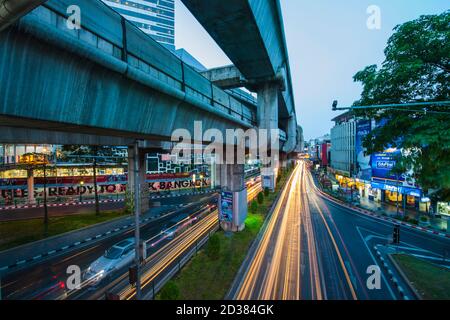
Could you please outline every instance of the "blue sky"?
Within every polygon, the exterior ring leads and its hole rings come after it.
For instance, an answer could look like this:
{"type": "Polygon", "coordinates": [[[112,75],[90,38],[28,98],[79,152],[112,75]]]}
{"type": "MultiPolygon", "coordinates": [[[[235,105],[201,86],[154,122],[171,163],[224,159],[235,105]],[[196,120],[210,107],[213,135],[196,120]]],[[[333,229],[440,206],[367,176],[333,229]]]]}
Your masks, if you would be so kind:
{"type": "MultiPolygon", "coordinates": [[[[450,9],[449,0],[340,0],[281,0],[287,41],[289,53],[298,120],[304,129],[305,139],[315,138],[329,132],[332,125],[331,119],[338,114],[331,112],[331,104],[333,100],[338,99],[340,106],[348,106],[358,99],[361,91],[360,85],[353,82],[352,77],[358,71],[371,64],[380,64],[384,59],[383,51],[395,25],[418,18],[421,14],[436,14],[450,9]],[[377,5],[381,11],[381,30],[368,30],[366,23],[369,16],[366,11],[370,5],[377,5]]],[[[179,0],[176,0],[176,48],[184,48],[207,67],[215,67],[232,63],[230,61],[179,0]]]]}

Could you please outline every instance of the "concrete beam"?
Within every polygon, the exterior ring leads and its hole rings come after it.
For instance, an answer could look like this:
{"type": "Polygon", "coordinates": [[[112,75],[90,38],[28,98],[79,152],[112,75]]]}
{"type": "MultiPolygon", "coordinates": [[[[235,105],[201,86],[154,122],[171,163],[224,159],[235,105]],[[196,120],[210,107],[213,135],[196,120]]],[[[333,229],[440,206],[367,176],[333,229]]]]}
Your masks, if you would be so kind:
{"type": "Polygon", "coordinates": [[[97,135],[72,132],[68,132],[48,130],[33,129],[29,128],[4,126],[0,125],[0,143],[11,144],[49,144],[72,145],[97,145],[122,146],[133,145],[134,140],[130,138],[97,135]]]}
{"type": "Polygon", "coordinates": [[[223,89],[228,89],[237,88],[245,86],[247,82],[238,69],[233,65],[228,65],[230,66],[225,66],[211,69],[201,72],[202,75],[212,82],[217,86],[223,89]]]}
{"type": "Polygon", "coordinates": [[[0,31],[2,31],[21,17],[31,11],[35,8],[47,1],[48,0],[0,0],[0,31]]]}

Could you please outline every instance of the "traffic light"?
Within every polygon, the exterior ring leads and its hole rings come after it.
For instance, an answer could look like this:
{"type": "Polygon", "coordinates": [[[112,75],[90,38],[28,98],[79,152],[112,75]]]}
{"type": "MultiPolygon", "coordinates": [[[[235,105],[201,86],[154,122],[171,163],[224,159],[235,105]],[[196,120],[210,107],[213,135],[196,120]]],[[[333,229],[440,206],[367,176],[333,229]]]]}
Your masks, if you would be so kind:
{"type": "Polygon", "coordinates": [[[337,100],[334,100],[332,106],[332,111],[336,111],[337,110],[338,102],[337,100]]]}
{"type": "Polygon", "coordinates": [[[400,225],[396,224],[394,225],[393,236],[393,244],[400,244],[400,225]]]}
{"type": "Polygon", "coordinates": [[[132,285],[136,284],[138,275],[137,274],[137,266],[133,266],[129,268],[129,283],[132,285]]]}

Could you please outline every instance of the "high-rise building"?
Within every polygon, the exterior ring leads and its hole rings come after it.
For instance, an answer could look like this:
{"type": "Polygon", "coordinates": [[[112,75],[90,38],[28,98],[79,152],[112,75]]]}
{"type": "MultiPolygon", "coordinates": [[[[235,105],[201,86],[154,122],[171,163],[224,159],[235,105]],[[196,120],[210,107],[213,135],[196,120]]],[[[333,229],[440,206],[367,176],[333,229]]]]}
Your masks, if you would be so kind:
{"type": "Polygon", "coordinates": [[[143,31],[153,37],[157,41],[170,49],[175,50],[175,28],[175,5],[174,0],[101,0],[114,9],[128,20],[133,23],[143,31]]]}

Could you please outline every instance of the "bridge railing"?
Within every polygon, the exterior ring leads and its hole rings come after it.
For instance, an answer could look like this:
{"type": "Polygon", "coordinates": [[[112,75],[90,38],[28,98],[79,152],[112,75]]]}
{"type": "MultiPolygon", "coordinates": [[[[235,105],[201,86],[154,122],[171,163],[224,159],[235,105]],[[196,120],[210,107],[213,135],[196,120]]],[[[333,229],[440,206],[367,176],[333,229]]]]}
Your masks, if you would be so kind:
{"type": "Polygon", "coordinates": [[[99,0],[79,0],[76,4],[81,8],[81,24],[80,29],[70,29],[67,25],[68,18],[67,9],[74,2],[70,0],[51,0],[29,13],[40,22],[59,30],[88,46],[93,47],[112,58],[124,62],[130,67],[138,70],[170,87],[213,107],[217,110],[227,114],[252,126],[256,125],[256,106],[251,103],[245,104],[214,85],[195,70],[181,61],[178,57],[130,22],[126,20],[115,11],[99,0]]]}

